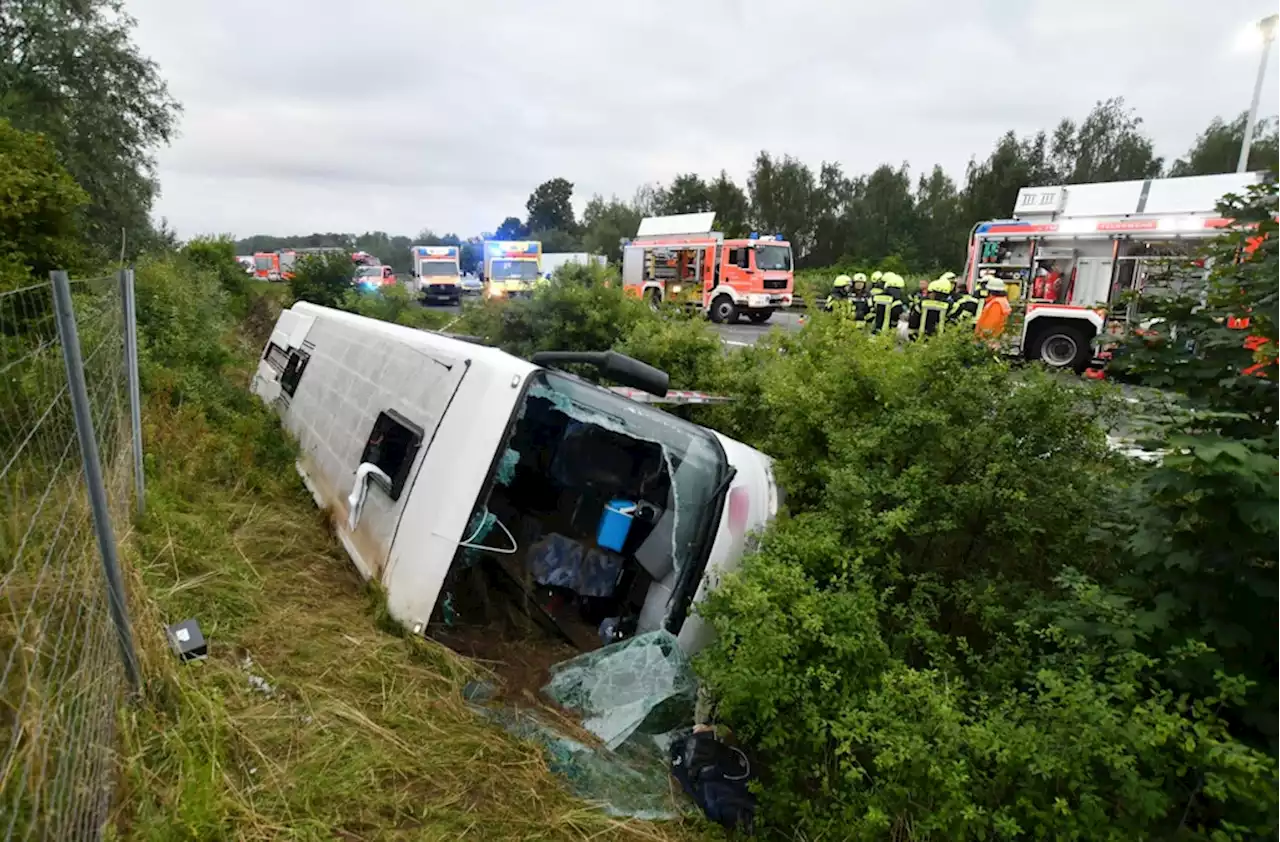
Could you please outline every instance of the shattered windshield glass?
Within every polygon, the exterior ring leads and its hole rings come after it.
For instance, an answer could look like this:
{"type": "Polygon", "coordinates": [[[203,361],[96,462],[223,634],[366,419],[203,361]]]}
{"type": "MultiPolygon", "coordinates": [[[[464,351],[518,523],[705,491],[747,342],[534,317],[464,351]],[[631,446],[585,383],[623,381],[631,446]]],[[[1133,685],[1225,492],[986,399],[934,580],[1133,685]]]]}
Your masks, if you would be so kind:
{"type": "Polygon", "coordinates": [[[663,568],[662,556],[670,558],[676,574],[698,553],[702,526],[714,513],[713,498],[728,466],[722,450],[712,434],[703,428],[664,412],[635,402],[572,377],[547,370],[538,374],[528,395],[549,399],[560,410],[576,420],[659,445],[672,482],[666,505],[651,533],[635,552],[636,559],[648,568],[663,568]]]}

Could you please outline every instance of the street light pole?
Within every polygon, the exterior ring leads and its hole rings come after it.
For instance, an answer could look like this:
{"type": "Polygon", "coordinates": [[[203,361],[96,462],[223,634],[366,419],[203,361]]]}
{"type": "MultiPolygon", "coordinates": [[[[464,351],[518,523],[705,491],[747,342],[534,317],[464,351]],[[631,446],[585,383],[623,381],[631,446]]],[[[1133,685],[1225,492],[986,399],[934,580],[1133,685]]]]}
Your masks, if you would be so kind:
{"type": "Polygon", "coordinates": [[[1247,169],[1249,154],[1256,122],[1261,93],[1268,63],[1271,44],[1275,37],[1279,15],[1274,14],[1261,20],[1257,24],[1263,38],[1262,54],[1254,87],[1252,101],[1245,126],[1241,149],[1236,172],[1244,173],[1247,169]]]}

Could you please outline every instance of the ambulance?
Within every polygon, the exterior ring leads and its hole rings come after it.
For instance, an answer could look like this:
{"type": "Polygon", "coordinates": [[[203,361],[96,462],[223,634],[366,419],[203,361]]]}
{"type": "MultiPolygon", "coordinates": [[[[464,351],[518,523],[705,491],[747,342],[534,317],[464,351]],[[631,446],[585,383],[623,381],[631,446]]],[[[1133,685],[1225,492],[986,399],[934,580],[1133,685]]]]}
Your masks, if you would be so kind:
{"type": "Polygon", "coordinates": [[[440,301],[455,305],[460,303],[461,293],[460,247],[456,245],[439,246],[411,245],[412,271],[423,299],[428,302],[440,301]]]}
{"type": "Polygon", "coordinates": [[[496,241],[488,240],[483,243],[484,255],[483,269],[484,273],[483,297],[497,299],[529,295],[541,275],[541,264],[542,250],[540,241],[496,241]]]}
{"type": "Polygon", "coordinates": [[[1242,195],[1262,177],[1260,173],[1233,173],[1185,177],[1021,188],[1011,218],[977,223],[970,236],[964,279],[970,292],[980,285],[980,276],[994,276],[1005,280],[1022,322],[1017,347],[1019,354],[1052,367],[1080,371],[1103,362],[1096,355],[1099,348],[1140,324],[1141,300],[1195,288],[1203,283],[1210,268],[1197,254],[1204,243],[1232,223],[1217,211],[1217,203],[1227,194],[1242,195]]]}
{"type": "Polygon", "coordinates": [[[722,233],[712,231],[715,212],[707,212],[644,218],[634,239],[623,244],[623,290],[657,307],[669,303],[698,308],[717,323],[733,323],[743,316],[756,324],[767,322],[776,310],[789,308],[793,304],[794,274],[791,246],[779,236],[753,234],[746,239],[726,239],[722,233]]]}

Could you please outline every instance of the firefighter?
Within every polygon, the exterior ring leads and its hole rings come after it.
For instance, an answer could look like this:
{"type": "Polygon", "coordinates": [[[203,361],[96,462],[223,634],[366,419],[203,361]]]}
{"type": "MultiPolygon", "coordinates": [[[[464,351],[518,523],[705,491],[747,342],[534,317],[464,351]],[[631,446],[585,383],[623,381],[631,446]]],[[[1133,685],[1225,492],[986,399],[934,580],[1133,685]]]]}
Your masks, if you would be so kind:
{"type": "Polygon", "coordinates": [[[940,278],[927,284],[927,294],[919,301],[917,329],[911,333],[912,338],[934,335],[942,330],[951,306],[950,296],[953,288],[953,283],[949,279],[940,278]]]}
{"type": "Polygon", "coordinates": [[[854,311],[854,317],[860,324],[866,320],[871,308],[871,295],[868,288],[867,277],[864,273],[858,272],[853,276],[852,289],[850,300],[854,311]]]}
{"type": "Polygon", "coordinates": [[[872,297],[884,291],[883,278],[883,273],[877,270],[872,272],[870,279],[870,294],[872,297]]]}
{"type": "Polygon", "coordinates": [[[848,301],[850,295],[851,279],[848,275],[842,274],[835,278],[830,295],[827,300],[824,309],[829,312],[833,311],[837,303],[848,301]]]}
{"type": "Polygon", "coordinates": [[[899,275],[889,272],[881,277],[882,287],[880,293],[872,296],[870,316],[873,333],[887,332],[893,334],[904,311],[903,299],[904,281],[899,275]]]}
{"type": "Polygon", "coordinates": [[[971,324],[976,318],[981,305],[980,299],[962,287],[952,295],[952,301],[947,316],[949,322],[960,324],[971,324]]]}
{"type": "Polygon", "coordinates": [[[1011,309],[1011,305],[1007,298],[1007,291],[1005,282],[998,278],[990,278],[986,285],[988,296],[982,307],[976,323],[976,331],[982,338],[996,339],[1001,336],[1006,326],[1011,309]]]}
{"type": "Polygon", "coordinates": [[[908,317],[908,333],[914,338],[919,329],[922,303],[927,297],[931,282],[926,278],[919,278],[917,289],[909,292],[906,297],[905,306],[908,317]]]}

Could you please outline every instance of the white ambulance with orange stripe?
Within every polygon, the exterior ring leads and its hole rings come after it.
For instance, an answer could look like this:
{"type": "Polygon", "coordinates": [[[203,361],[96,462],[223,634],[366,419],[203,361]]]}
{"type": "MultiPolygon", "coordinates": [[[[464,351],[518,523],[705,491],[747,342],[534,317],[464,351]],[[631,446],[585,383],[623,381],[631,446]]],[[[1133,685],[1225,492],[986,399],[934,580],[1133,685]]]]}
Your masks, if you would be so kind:
{"type": "Polygon", "coordinates": [[[1095,360],[1095,345],[1137,323],[1141,299],[1181,291],[1203,282],[1209,267],[1196,256],[1203,243],[1231,223],[1217,212],[1217,203],[1227,194],[1243,195],[1261,176],[1257,172],[1024,188],[1019,191],[1012,218],[978,223],[971,233],[964,277],[970,291],[981,288],[981,276],[995,276],[1007,281],[1011,301],[1022,302],[1022,327],[1018,344],[1022,355],[1054,367],[1082,370],[1095,360]]]}

